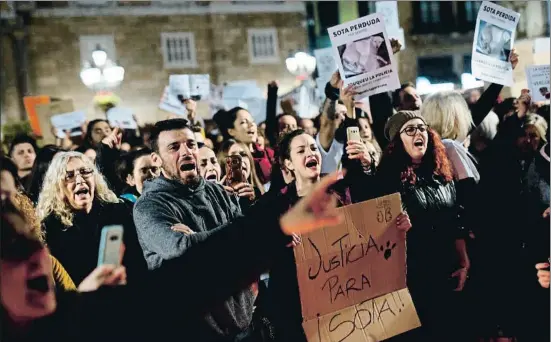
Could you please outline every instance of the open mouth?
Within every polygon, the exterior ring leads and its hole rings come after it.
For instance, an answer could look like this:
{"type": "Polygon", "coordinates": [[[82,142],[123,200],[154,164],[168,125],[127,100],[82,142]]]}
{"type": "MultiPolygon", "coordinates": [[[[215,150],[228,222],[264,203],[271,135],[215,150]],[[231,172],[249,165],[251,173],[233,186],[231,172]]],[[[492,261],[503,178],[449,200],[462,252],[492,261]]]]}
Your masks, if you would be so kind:
{"type": "Polygon", "coordinates": [[[207,181],[216,182],[217,180],[217,175],[214,173],[209,173],[211,174],[207,174],[205,178],[207,181]]]}
{"type": "Polygon", "coordinates": [[[250,130],[246,132],[248,133],[247,134],[251,136],[252,136],[257,133],[256,132],[255,130],[250,130]]]}
{"type": "Polygon", "coordinates": [[[422,139],[418,139],[414,141],[414,146],[420,148],[424,147],[424,141],[422,139]]]}
{"type": "Polygon", "coordinates": [[[86,199],[90,193],[90,192],[88,188],[79,188],[75,193],[75,197],[78,199],[86,199]]]}
{"type": "Polygon", "coordinates": [[[317,160],[315,159],[311,159],[307,161],[305,165],[306,165],[307,168],[317,168],[319,164],[317,160]]]}
{"type": "Polygon", "coordinates": [[[31,290],[37,291],[41,293],[47,293],[50,289],[50,283],[48,282],[48,278],[44,275],[27,280],[27,288],[31,290]]]}
{"type": "Polygon", "coordinates": [[[180,165],[180,171],[190,171],[196,169],[196,166],[194,162],[184,162],[184,163],[180,165]]]}

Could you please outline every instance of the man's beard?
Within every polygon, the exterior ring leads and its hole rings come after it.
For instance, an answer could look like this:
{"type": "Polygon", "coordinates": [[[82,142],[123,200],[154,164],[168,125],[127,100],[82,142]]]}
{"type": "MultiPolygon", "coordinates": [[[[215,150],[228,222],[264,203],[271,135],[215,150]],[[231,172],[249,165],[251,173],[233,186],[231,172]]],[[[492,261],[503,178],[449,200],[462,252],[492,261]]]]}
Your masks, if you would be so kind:
{"type": "Polygon", "coordinates": [[[180,175],[180,171],[176,169],[173,173],[171,169],[169,166],[168,168],[166,164],[163,164],[163,169],[166,177],[173,180],[177,181],[181,183],[192,187],[198,185],[201,179],[201,177],[198,172],[196,169],[195,175],[188,174],[184,179],[180,175]],[[168,173],[167,170],[171,170],[168,173]]]}

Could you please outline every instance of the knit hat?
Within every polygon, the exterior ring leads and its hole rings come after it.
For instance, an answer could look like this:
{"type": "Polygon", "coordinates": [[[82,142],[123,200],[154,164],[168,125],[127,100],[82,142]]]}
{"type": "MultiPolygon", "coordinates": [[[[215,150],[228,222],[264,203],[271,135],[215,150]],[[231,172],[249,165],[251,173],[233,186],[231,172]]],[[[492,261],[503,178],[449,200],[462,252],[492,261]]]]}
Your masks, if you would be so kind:
{"type": "Polygon", "coordinates": [[[413,119],[419,118],[426,124],[425,119],[421,116],[420,111],[411,111],[403,110],[405,111],[400,111],[390,117],[385,126],[384,133],[385,131],[385,136],[389,141],[393,141],[396,135],[400,130],[404,124],[413,119]]]}

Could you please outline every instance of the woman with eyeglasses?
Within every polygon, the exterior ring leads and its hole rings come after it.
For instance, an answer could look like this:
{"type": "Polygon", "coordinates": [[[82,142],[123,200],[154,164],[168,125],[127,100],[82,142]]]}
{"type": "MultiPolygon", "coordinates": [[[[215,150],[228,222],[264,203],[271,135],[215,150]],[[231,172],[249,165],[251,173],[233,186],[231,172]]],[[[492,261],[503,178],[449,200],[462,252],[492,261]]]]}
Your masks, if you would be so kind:
{"type": "Polygon", "coordinates": [[[444,146],[438,135],[428,127],[425,120],[418,111],[400,111],[392,116],[386,124],[385,133],[390,141],[384,152],[378,167],[371,165],[369,181],[365,191],[371,195],[379,196],[399,192],[401,196],[403,208],[408,213],[412,227],[407,236],[407,283],[423,327],[391,340],[396,341],[452,341],[462,333],[455,324],[459,321],[457,309],[459,305],[453,291],[463,291],[470,264],[465,245],[466,231],[463,227],[453,179],[453,171],[444,146]]]}
{"type": "Polygon", "coordinates": [[[100,238],[103,227],[110,225],[122,225],[124,229],[124,242],[126,249],[123,265],[127,268],[129,279],[139,277],[146,269],[145,259],[138,241],[132,215],[132,209],[116,196],[109,188],[104,178],[90,160],[79,152],[59,152],[54,158],[45,176],[42,190],[40,194],[37,207],[38,215],[46,234],[46,241],[53,255],[60,260],[74,281],[78,284],[97,266],[100,238]]]}

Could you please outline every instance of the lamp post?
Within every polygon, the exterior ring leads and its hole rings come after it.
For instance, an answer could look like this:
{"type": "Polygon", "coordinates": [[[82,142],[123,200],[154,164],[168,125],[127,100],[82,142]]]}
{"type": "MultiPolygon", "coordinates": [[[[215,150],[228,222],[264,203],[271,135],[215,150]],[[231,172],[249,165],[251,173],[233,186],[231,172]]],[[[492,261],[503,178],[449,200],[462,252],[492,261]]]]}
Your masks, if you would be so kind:
{"type": "Polygon", "coordinates": [[[304,52],[297,52],[292,56],[288,57],[285,62],[287,70],[301,80],[305,80],[309,78],[311,74],[315,71],[316,65],[316,58],[304,52]]]}
{"type": "Polygon", "coordinates": [[[80,75],[81,80],[85,86],[95,91],[112,89],[120,85],[124,78],[124,73],[125,71],[123,67],[119,66],[108,58],[107,54],[98,44],[96,48],[92,53],[92,61],[85,61],[82,69],[80,75]]]}

